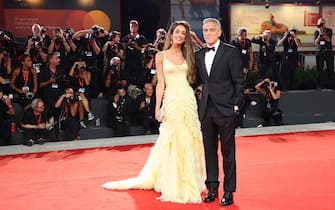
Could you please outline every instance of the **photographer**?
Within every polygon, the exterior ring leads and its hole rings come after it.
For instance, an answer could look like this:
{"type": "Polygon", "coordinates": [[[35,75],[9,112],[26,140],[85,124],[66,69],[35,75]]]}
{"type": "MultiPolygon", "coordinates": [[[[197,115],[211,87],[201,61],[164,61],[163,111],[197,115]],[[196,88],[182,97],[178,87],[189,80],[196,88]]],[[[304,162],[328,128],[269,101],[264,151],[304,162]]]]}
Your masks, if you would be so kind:
{"type": "Polygon", "coordinates": [[[120,86],[119,86],[117,90],[117,92],[114,96],[112,100],[109,101],[108,108],[108,114],[107,118],[108,126],[112,128],[115,133],[114,137],[115,136],[125,136],[130,134],[130,117],[132,114],[132,100],[126,95],[126,91],[124,87],[120,86]]]}
{"type": "Polygon", "coordinates": [[[244,28],[239,28],[237,31],[237,33],[238,37],[234,39],[231,43],[231,44],[239,49],[242,61],[243,67],[243,72],[244,78],[246,81],[246,78],[248,71],[252,70],[253,64],[253,54],[251,41],[247,38],[247,30],[244,28]]]}
{"type": "Polygon", "coordinates": [[[17,64],[16,61],[16,48],[20,47],[19,46],[19,43],[18,43],[13,35],[10,31],[7,31],[0,29],[0,49],[2,49],[6,51],[8,55],[8,59],[9,58],[16,63],[12,63],[12,64],[15,68],[17,64]]]}
{"type": "Polygon", "coordinates": [[[47,49],[43,47],[43,41],[41,37],[42,36],[38,36],[34,35],[33,36],[29,38],[27,44],[26,49],[24,53],[26,55],[30,55],[30,56],[32,60],[32,65],[33,67],[36,71],[36,73],[40,73],[41,70],[46,67],[46,65],[48,53],[47,49]]]}
{"type": "Polygon", "coordinates": [[[32,101],[30,107],[25,108],[23,115],[21,123],[21,127],[23,128],[24,138],[24,145],[31,146],[35,144],[42,144],[47,141],[56,141],[57,139],[56,135],[54,131],[54,117],[44,106],[42,99],[37,98],[32,101]]]}
{"type": "Polygon", "coordinates": [[[115,57],[119,57],[122,60],[124,60],[124,51],[123,46],[120,42],[120,39],[121,33],[117,31],[114,31],[110,33],[109,37],[109,41],[106,42],[102,50],[104,54],[104,69],[110,69],[109,61],[113,58],[115,57]]]}
{"type": "Polygon", "coordinates": [[[316,52],[317,75],[317,88],[320,88],[321,83],[321,79],[320,75],[323,70],[324,64],[326,62],[327,71],[329,80],[328,83],[329,88],[333,89],[335,88],[334,83],[334,53],[332,49],[332,29],[326,27],[326,22],[324,18],[319,18],[317,24],[318,29],[315,31],[314,36],[314,42],[317,47],[316,52]]]}
{"type": "Polygon", "coordinates": [[[154,47],[160,51],[163,51],[164,49],[165,42],[166,38],[166,30],[162,28],[161,28],[156,31],[156,39],[154,43],[154,47]]]}
{"type": "Polygon", "coordinates": [[[105,98],[110,99],[108,98],[113,98],[113,97],[117,91],[117,87],[121,85],[122,86],[126,88],[127,86],[127,81],[125,80],[125,76],[123,71],[122,68],[121,61],[119,57],[113,57],[110,62],[110,69],[107,74],[105,81],[105,87],[106,91],[104,95],[105,95],[105,98]]]}
{"type": "Polygon", "coordinates": [[[32,34],[28,36],[27,37],[25,43],[26,47],[29,43],[29,40],[32,40],[40,42],[40,44],[43,49],[47,49],[50,44],[51,40],[49,36],[46,33],[48,29],[45,27],[38,24],[33,24],[31,30],[32,28],[32,34]]]}
{"type": "Polygon", "coordinates": [[[264,79],[270,72],[272,75],[272,79],[277,80],[279,79],[278,70],[277,72],[275,60],[275,55],[274,55],[276,43],[271,37],[271,31],[269,30],[265,30],[261,35],[257,35],[251,39],[251,42],[259,45],[258,62],[258,73],[261,79],[264,79]]]}
{"type": "Polygon", "coordinates": [[[278,86],[277,82],[271,81],[271,80],[267,78],[263,80],[256,84],[255,89],[264,96],[265,100],[265,106],[263,112],[263,118],[265,122],[265,125],[270,125],[272,118],[274,121],[275,125],[279,125],[281,124],[282,116],[282,111],[278,108],[279,104],[279,100],[281,96],[281,93],[279,89],[278,91],[278,86]]]}
{"type": "Polygon", "coordinates": [[[23,55],[21,58],[21,66],[16,69],[13,72],[10,83],[10,86],[18,98],[18,102],[21,106],[23,108],[30,104],[32,100],[35,96],[38,89],[38,77],[36,71],[32,66],[32,61],[29,55],[23,55]]]}
{"type": "Polygon", "coordinates": [[[130,23],[130,34],[126,35],[122,40],[123,45],[125,50],[126,50],[126,54],[125,65],[124,70],[126,74],[127,80],[130,84],[138,85],[143,84],[143,79],[142,58],[141,53],[147,43],[147,42],[146,38],[138,33],[139,29],[139,25],[137,21],[135,20],[131,20],[130,23]]]}
{"type": "Polygon", "coordinates": [[[39,76],[39,81],[42,98],[45,103],[52,112],[54,117],[58,119],[61,110],[55,109],[55,104],[59,97],[63,92],[66,86],[70,83],[70,79],[65,75],[63,69],[59,68],[60,62],[60,58],[59,58],[57,53],[55,52],[53,53],[48,55],[48,64],[47,68],[42,71],[39,76]]]}
{"type": "Polygon", "coordinates": [[[74,39],[78,42],[77,46],[80,53],[81,51],[81,58],[86,64],[87,70],[91,72],[91,80],[90,89],[91,87],[90,97],[95,98],[98,96],[100,90],[99,89],[99,84],[103,83],[102,76],[102,69],[98,69],[98,55],[99,55],[101,51],[100,47],[99,38],[100,34],[104,34],[105,33],[104,29],[96,25],[95,25],[90,28],[92,29],[82,30],[77,32],[73,35],[73,39],[74,39]]]}
{"type": "Polygon", "coordinates": [[[88,114],[88,120],[90,121],[94,119],[94,115],[91,112],[89,104],[90,94],[89,95],[90,87],[89,87],[91,80],[91,72],[87,71],[87,69],[85,61],[78,61],[73,64],[73,65],[70,71],[69,76],[71,77],[72,83],[71,81],[71,86],[75,92],[75,93],[78,97],[79,101],[79,112],[80,124],[82,128],[86,128],[87,127],[84,123],[84,118],[85,110],[88,114]]]}
{"type": "Polygon", "coordinates": [[[49,54],[54,54],[59,57],[61,61],[64,61],[65,59],[66,54],[70,52],[71,50],[71,48],[66,39],[64,36],[64,33],[61,28],[57,27],[56,27],[53,32],[53,37],[49,46],[48,51],[49,54]]]}
{"type": "Polygon", "coordinates": [[[78,96],[75,95],[73,89],[69,88],[65,89],[65,90],[63,95],[61,95],[55,104],[55,108],[57,109],[61,109],[61,114],[59,118],[59,120],[64,131],[65,139],[68,140],[80,140],[79,130],[80,128],[79,120],[78,115],[79,100],[78,96]]]}
{"type": "Polygon", "coordinates": [[[144,76],[143,82],[142,82],[141,86],[142,88],[142,84],[150,83],[155,87],[157,83],[157,79],[155,61],[155,56],[158,51],[152,44],[148,44],[144,51],[143,58],[144,76]]]}
{"type": "Polygon", "coordinates": [[[297,30],[295,29],[291,29],[290,31],[286,31],[284,35],[278,42],[278,46],[279,46],[283,45],[284,49],[282,61],[281,70],[283,80],[282,87],[285,89],[290,89],[293,87],[295,76],[296,71],[298,64],[298,48],[301,44],[299,39],[297,38],[296,34],[297,30]]]}
{"type": "Polygon", "coordinates": [[[15,115],[15,110],[12,104],[10,97],[6,95],[4,95],[3,91],[0,87],[0,130],[1,130],[0,135],[0,146],[9,145],[11,144],[11,131],[10,122],[7,121],[9,115],[15,115]]]}
{"type": "Polygon", "coordinates": [[[158,134],[159,123],[155,118],[155,107],[156,101],[154,92],[153,87],[150,83],[146,83],[144,87],[144,94],[141,95],[137,97],[137,106],[139,113],[139,119],[141,119],[144,127],[144,133],[147,134],[158,134]]]}
{"type": "Polygon", "coordinates": [[[9,94],[10,92],[10,87],[9,85],[12,72],[12,60],[7,51],[8,50],[2,49],[0,49],[0,87],[2,87],[4,92],[4,93],[9,94]]]}

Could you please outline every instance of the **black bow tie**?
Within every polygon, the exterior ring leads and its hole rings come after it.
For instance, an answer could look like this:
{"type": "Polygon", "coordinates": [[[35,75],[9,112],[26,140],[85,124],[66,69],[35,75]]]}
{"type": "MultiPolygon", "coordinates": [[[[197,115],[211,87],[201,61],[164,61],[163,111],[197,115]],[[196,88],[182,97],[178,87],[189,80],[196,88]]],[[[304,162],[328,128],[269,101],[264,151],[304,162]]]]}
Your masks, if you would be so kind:
{"type": "Polygon", "coordinates": [[[208,52],[212,50],[215,51],[215,47],[205,47],[206,52],[208,52]]]}

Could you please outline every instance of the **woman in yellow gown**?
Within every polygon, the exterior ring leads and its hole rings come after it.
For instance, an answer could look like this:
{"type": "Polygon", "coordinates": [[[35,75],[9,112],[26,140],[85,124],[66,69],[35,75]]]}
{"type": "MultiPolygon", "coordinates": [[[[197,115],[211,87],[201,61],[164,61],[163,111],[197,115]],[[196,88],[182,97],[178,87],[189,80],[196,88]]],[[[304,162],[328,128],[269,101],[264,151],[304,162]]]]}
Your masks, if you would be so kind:
{"type": "Polygon", "coordinates": [[[196,101],[193,90],[190,84],[195,82],[194,49],[190,33],[190,27],[188,23],[184,21],[177,21],[171,25],[166,38],[165,50],[156,54],[156,63],[158,82],[156,90],[156,109],[155,111],[156,119],[162,122],[160,126],[160,133],[157,141],[151,149],[149,156],[141,172],[137,177],[119,181],[114,181],[103,184],[102,186],[107,189],[152,189],[161,193],[160,200],[181,203],[201,203],[201,194],[203,187],[205,171],[204,162],[204,155],[202,137],[198,117],[196,101]],[[160,108],[163,103],[162,110],[160,108]]]}

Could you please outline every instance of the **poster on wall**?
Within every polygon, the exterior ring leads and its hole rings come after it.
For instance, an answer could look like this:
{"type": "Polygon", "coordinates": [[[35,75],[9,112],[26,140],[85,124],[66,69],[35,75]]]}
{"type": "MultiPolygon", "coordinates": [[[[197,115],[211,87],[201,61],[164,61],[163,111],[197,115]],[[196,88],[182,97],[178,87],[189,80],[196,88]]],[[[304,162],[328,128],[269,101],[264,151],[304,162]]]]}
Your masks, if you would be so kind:
{"type": "Polygon", "coordinates": [[[267,10],[264,5],[236,4],[231,4],[231,18],[230,37],[232,38],[236,37],[236,32],[239,27],[243,27],[247,29],[249,38],[261,33],[265,30],[271,30],[274,39],[277,41],[284,35],[285,31],[292,29],[296,29],[298,38],[301,39],[302,47],[309,48],[314,47],[314,34],[319,16],[319,6],[313,6],[290,4],[271,5],[267,10]]]}
{"type": "Polygon", "coordinates": [[[335,48],[335,41],[335,6],[323,6],[322,9],[322,17],[325,18],[326,22],[326,26],[332,29],[333,31],[332,43],[335,48]]]}
{"type": "Polygon", "coordinates": [[[112,1],[108,0],[85,0],[73,1],[63,0],[53,1],[49,0],[39,1],[23,0],[19,1],[13,0],[5,0],[4,4],[5,22],[5,26],[6,30],[11,31],[17,38],[21,38],[25,37],[29,34],[31,34],[31,26],[36,23],[37,23],[48,28],[48,33],[51,33],[51,30],[57,27],[64,28],[71,28],[75,31],[89,28],[93,25],[96,24],[103,27],[107,30],[120,30],[120,5],[119,0],[112,1]]]}
{"type": "Polygon", "coordinates": [[[185,20],[189,22],[191,26],[193,31],[201,38],[202,36],[202,22],[204,18],[209,17],[214,17],[219,18],[219,0],[171,0],[171,21],[181,20],[185,20]]]}

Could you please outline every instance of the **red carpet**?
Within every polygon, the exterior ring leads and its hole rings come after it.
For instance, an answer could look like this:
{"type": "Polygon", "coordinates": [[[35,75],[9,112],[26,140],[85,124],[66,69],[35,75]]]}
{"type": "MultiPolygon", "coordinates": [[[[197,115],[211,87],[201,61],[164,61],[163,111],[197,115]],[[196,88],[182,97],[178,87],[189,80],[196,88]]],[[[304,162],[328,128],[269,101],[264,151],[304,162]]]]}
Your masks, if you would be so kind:
{"type": "Polygon", "coordinates": [[[102,189],[100,185],[107,181],[131,177],[137,175],[144,163],[149,152],[150,145],[116,147],[85,150],[65,151],[35,154],[0,157],[0,210],[63,210],[76,209],[84,210],[88,209],[131,210],[157,210],[169,209],[184,210],[188,209],[197,210],[211,210],[220,209],[243,210],[335,210],[335,131],[325,131],[323,132],[314,132],[250,137],[241,137],[237,138],[238,190],[235,194],[235,204],[229,207],[220,207],[217,201],[211,204],[185,205],[161,202],[155,199],[159,195],[152,191],[141,191],[137,190],[123,191],[110,191],[102,189]]]}

